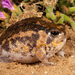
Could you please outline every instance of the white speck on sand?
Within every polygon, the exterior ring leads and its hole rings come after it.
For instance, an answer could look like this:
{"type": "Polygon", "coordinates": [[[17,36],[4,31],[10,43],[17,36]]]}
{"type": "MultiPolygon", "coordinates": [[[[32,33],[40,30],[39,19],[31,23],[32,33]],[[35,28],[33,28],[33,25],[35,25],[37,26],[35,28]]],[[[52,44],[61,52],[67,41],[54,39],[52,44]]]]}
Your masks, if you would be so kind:
{"type": "Polygon", "coordinates": [[[43,72],[46,74],[49,72],[47,71],[43,72]]]}

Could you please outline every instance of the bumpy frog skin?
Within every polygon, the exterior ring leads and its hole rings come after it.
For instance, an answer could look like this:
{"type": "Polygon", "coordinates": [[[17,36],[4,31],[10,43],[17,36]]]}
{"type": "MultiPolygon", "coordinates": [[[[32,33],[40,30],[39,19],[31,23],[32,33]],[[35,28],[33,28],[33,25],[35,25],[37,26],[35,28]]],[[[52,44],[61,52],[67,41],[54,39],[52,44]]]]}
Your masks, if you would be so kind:
{"type": "Polygon", "coordinates": [[[39,18],[35,17],[37,18],[30,18],[20,21],[9,27],[7,29],[0,37],[0,61],[3,62],[11,62],[15,61],[23,63],[31,63],[39,61],[43,62],[45,64],[50,64],[52,63],[48,61],[48,58],[52,57],[52,56],[56,54],[54,53],[60,52],[58,51],[62,48],[66,41],[66,36],[64,26],[62,25],[50,23],[50,22],[43,18],[39,18]]]}

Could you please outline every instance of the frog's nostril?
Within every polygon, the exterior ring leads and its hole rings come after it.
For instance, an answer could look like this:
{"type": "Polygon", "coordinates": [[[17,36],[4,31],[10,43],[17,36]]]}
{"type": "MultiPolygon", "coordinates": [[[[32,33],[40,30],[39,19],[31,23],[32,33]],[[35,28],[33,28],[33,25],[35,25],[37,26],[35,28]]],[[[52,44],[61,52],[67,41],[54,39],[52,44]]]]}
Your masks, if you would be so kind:
{"type": "Polygon", "coordinates": [[[59,33],[59,31],[51,31],[51,34],[54,35],[58,35],[59,33]]]}

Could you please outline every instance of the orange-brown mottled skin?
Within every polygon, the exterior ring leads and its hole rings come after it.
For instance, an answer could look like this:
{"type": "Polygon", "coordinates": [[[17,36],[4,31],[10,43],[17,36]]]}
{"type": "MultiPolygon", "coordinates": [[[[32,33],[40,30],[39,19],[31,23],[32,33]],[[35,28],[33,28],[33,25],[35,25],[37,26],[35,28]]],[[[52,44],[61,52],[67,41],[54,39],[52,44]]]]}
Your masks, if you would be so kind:
{"type": "Polygon", "coordinates": [[[8,62],[17,61],[23,63],[32,63],[37,61],[41,61],[45,64],[51,64],[48,60],[48,58],[52,57],[55,53],[56,53],[62,48],[66,41],[65,32],[64,26],[62,25],[55,24],[48,22],[50,21],[44,18],[40,18],[36,17],[37,18],[29,18],[18,22],[8,28],[7,29],[1,36],[0,39],[0,61],[4,62],[8,62]]]}

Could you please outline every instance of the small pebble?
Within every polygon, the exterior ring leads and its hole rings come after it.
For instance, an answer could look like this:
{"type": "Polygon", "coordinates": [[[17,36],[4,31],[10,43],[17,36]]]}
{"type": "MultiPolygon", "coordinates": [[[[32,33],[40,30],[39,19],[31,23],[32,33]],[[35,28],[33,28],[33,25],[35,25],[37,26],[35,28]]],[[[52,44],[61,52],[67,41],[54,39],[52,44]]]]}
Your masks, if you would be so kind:
{"type": "Polygon", "coordinates": [[[46,74],[49,72],[47,71],[43,72],[46,74]]]}
{"type": "Polygon", "coordinates": [[[35,72],[32,71],[31,73],[33,74],[35,72]]]}

